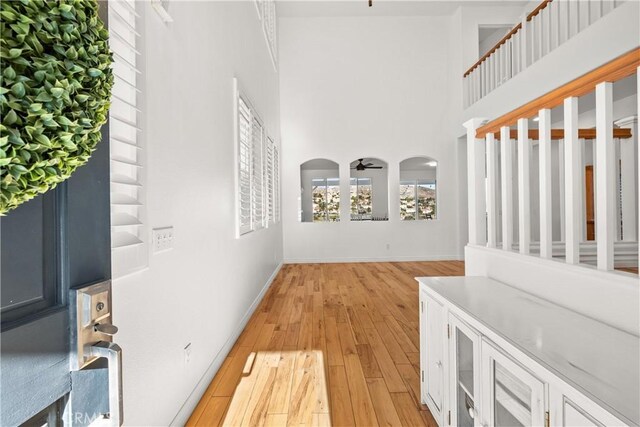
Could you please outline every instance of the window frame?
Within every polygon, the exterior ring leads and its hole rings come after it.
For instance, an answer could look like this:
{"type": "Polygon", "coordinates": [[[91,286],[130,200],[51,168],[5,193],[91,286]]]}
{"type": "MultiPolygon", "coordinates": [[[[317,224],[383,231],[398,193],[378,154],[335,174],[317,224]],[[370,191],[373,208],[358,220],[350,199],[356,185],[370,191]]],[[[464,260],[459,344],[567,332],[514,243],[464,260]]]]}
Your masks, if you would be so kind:
{"type": "MultiPolygon", "coordinates": [[[[329,181],[333,181],[337,183],[330,186],[334,187],[338,187],[338,194],[340,194],[340,177],[321,177],[317,178],[311,178],[312,187],[311,191],[312,207],[312,218],[314,213],[313,204],[313,187],[314,187],[313,183],[316,181],[324,181],[324,187],[325,201],[329,200],[328,199],[328,195],[329,181]]],[[[338,205],[337,218],[335,221],[331,220],[329,216],[329,212],[327,204],[325,202],[324,217],[325,219],[321,221],[316,221],[313,219],[312,223],[321,223],[328,222],[326,223],[336,222],[340,222],[340,209],[338,205]]],[[[340,203],[340,195],[339,199],[338,203],[340,203]]]]}
{"type": "MultiPolygon", "coordinates": [[[[399,186],[408,185],[413,185],[413,192],[415,203],[415,213],[413,218],[400,218],[401,221],[433,221],[438,219],[438,192],[437,179],[433,180],[423,179],[407,179],[399,181],[399,186]],[[419,206],[418,187],[421,185],[433,185],[436,196],[435,197],[435,213],[433,218],[429,219],[430,218],[419,219],[419,206]]],[[[401,200],[399,200],[399,209],[401,206],[401,200]]]]}
{"type": "Polygon", "coordinates": [[[268,134],[266,126],[240,85],[237,78],[234,78],[234,173],[235,225],[236,238],[264,228],[268,228],[270,223],[274,224],[280,221],[279,156],[279,150],[273,138],[268,134]],[[241,156],[243,147],[246,147],[248,154],[246,163],[248,180],[249,208],[248,221],[243,221],[242,208],[242,183],[241,174],[244,170],[241,156]],[[241,114],[244,118],[248,127],[248,141],[242,142],[241,114]],[[256,126],[260,129],[260,138],[254,138],[256,126]],[[260,158],[257,164],[255,161],[256,148],[260,153],[260,158]],[[247,114],[241,113],[241,103],[246,107],[247,114]],[[271,153],[271,167],[269,167],[267,156],[271,153]],[[272,195],[267,186],[270,181],[272,185],[272,195]],[[256,202],[259,198],[261,206],[256,210],[256,202]]]}

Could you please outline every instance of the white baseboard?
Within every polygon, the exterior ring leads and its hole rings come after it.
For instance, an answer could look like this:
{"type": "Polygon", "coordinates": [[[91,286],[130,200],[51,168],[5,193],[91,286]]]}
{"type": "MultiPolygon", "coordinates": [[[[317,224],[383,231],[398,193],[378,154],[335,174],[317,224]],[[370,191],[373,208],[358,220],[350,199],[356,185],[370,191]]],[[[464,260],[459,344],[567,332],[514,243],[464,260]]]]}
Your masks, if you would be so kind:
{"type": "Polygon", "coordinates": [[[174,418],[171,422],[169,426],[184,426],[212,380],[243,330],[259,304],[270,287],[283,265],[282,261],[276,268],[263,287],[247,311],[236,329],[231,335],[220,350],[208,368],[174,418]]]}
{"type": "Polygon", "coordinates": [[[459,254],[450,254],[446,255],[413,256],[370,257],[346,257],[334,258],[330,257],[324,258],[288,258],[284,260],[284,264],[326,263],[350,263],[383,262],[412,262],[427,261],[464,260],[464,257],[459,254]]]}

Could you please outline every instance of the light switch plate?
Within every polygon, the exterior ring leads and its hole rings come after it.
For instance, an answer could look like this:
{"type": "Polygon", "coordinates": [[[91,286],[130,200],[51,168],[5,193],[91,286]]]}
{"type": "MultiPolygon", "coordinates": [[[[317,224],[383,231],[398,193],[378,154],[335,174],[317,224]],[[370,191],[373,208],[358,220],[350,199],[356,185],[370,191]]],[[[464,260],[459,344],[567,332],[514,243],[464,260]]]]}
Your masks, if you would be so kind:
{"type": "Polygon", "coordinates": [[[153,252],[155,253],[165,251],[173,248],[174,228],[171,226],[167,227],[157,228],[152,229],[152,238],[153,252]]]}

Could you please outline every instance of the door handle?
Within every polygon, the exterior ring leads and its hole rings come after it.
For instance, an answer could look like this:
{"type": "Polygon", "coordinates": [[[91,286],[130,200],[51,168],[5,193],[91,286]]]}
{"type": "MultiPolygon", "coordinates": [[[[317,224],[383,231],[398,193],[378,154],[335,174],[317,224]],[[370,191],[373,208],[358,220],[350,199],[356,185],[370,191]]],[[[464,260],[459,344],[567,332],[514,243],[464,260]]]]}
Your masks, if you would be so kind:
{"type": "Polygon", "coordinates": [[[109,407],[109,413],[110,425],[114,427],[120,427],[123,423],[122,377],[122,352],[120,346],[111,342],[101,341],[89,347],[91,356],[107,358],[108,364],[109,407]]]}

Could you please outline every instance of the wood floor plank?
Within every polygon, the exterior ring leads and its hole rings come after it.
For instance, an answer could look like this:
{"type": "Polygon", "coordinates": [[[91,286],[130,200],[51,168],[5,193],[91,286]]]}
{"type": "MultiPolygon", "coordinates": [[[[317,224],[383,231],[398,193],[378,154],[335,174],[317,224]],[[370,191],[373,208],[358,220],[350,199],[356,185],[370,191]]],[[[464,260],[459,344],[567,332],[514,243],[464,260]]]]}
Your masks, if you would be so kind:
{"type": "Polygon", "coordinates": [[[335,317],[330,316],[325,318],[325,325],[326,343],[328,363],[329,366],[344,365],[337,327],[337,322],[335,317]]]}
{"type": "Polygon", "coordinates": [[[371,347],[390,392],[403,392],[407,391],[405,384],[385,346],[376,329],[366,329],[365,332],[370,343],[371,347]]]}
{"type": "Polygon", "coordinates": [[[391,393],[391,398],[403,426],[427,426],[427,424],[420,413],[418,409],[415,405],[412,399],[408,393],[391,393]]]}
{"type": "MultiPolygon", "coordinates": [[[[212,391],[212,396],[232,396],[238,383],[243,371],[245,363],[251,352],[251,347],[244,347],[240,347],[228,367],[222,374],[218,382],[218,386],[212,391]]],[[[215,377],[213,381],[217,381],[215,377]]]]}
{"type": "Polygon", "coordinates": [[[355,425],[350,394],[346,374],[343,366],[329,366],[329,373],[331,416],[332,425],[336,427],[349,427],[355,425]]]}
{"type": "Polygon", "coordinates": [[[268,413],[274,414],[277,413],[287,413],[290,400],[291,388],[293,377],[294,364],[296,360],[297,352],[291,351],[284,351],[280,353],[280,360],[278,366],[278,370],[274,385],[268,410],[268,413]]]}
{"type": "Polygon", "coordinates": [[[211,427],[218,427],[220,424],[225,414],[230,398],[228,397],[211,397],[208,401],[205,409],[200,418],[195,425],[211,427]]]}
{"type": "Polygon", "coordinates": [[[287,424],[287,416],[286,412],[281,414],[268,414],[265,423],[265,427],[279,427],[286,426],[287,424]]]}
{"type": "Polygon", "coordinates": [[[379,367],[372,350],[369,344],[356,344],[357,351],[364,374],[366,378],[381,378],[382,374],[379,367]]]}
{"type": "Polygon", "coordinates": [[[401,422],[392,401],[384,380],[380,378],[368,378],[367,383],[374,406],[378,422],[380,426],[401,426],[401,422]]]}
{"type": "Polygon", "coordinates": [[[249,425],[254,426],[361,426],[392,425],[437,427],[432,416],[420,401],[420,364],[418,318],[418,286],[414,276],[464,275],[463,262],[426,262],[315,264],[284,265],[213,379],[187,422],[189,426],[249,425]],[[251,352],[256,354],[252,367],[244,377],[243,369],[251,352]]]}
{"type": "Polygon", "coordinates": [[[357,354],[344,355],[345,369],[348,383],[355,423],[358,426],[378,426],[377,420],[375,416],[374,408],[368,390],[365,378],[357,354]]]}

